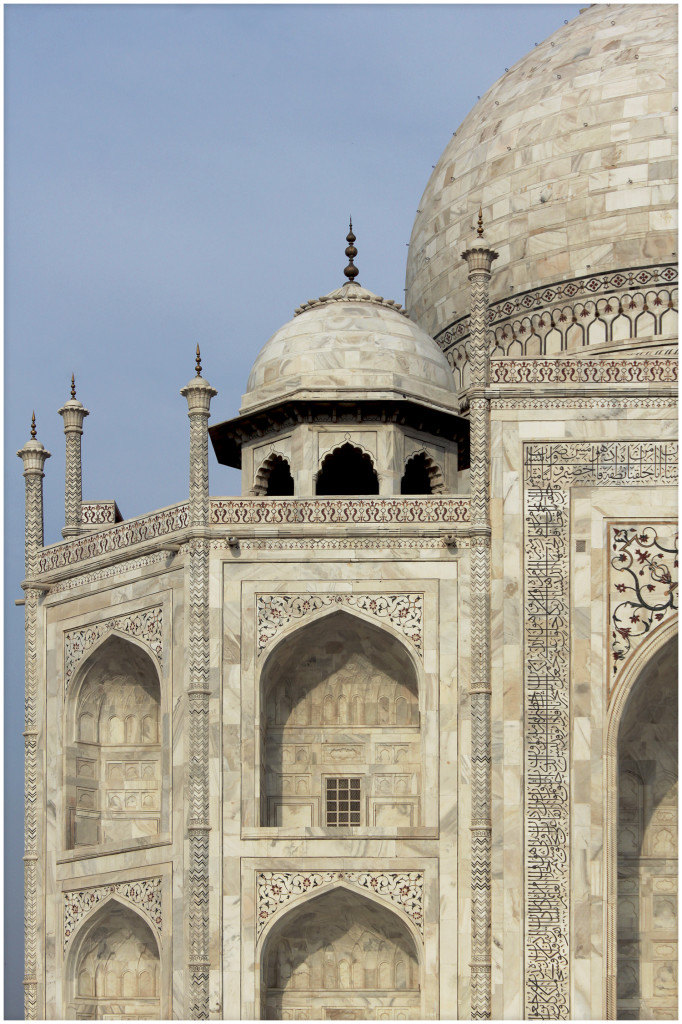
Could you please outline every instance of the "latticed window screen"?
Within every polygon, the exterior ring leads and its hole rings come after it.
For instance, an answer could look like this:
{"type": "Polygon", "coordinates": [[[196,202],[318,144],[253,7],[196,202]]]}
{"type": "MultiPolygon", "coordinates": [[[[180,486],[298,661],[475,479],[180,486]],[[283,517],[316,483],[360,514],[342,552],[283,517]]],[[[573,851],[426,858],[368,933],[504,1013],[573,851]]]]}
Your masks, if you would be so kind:
{"type": "Polygon", "coordinates": [[[336,777],[326,779],[326,825],[336,827],[354,825],[360,825],[360,811],[361,805],[360,778],[352,778],[336,777]]]}

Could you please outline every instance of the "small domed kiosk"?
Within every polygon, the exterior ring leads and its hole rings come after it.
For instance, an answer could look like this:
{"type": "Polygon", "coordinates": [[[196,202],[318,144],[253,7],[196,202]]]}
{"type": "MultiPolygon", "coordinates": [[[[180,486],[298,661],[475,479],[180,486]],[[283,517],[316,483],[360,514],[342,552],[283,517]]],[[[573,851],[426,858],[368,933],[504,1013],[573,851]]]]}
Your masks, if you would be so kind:
{"type": "Polygon", "coordinates": [[[349,233],[347,280],[341,287],[297,307],[293,318],[267,341],[254,362],[238,417],[209,428],[218,462],[241,469],[244,495],[382,494],[456,492],[458,470],[467,464],[467,424],[458,415],[456,388],[447,359],[435,343],[395,301],[376,295],[355,281],[353,226],[349,233]]]}

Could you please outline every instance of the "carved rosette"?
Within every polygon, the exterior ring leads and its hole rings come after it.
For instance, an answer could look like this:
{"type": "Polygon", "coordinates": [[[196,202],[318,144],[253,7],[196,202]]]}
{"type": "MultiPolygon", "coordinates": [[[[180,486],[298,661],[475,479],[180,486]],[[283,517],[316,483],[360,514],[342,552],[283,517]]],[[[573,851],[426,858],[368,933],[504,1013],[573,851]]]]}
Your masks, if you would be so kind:
{"type": "Polygon", "coordinates": [[[360,890],[368,891],[402,910],[411,920],[423,936],[424,923],[423,916],[424,911],[423,902],[424,878],[422,871],[397,872],[312,870],[303,872],[279,872],[269,871],[259,872],[256,876],[257,906],[257,934],[259,938],[269,920],[291,901],[311,893],[323,886],[341,883],[360,890]]]}
{"type": "Polygon", "coordinates": [[[525,988],[526,1016],[530,1019],[567,1019],[570,1015],[570,853],[570,699],[569,676],[570,642],[570,564],[569,553],[570,487],[575,486],[676,486],[678,447],[675,442],[562,442],[525,444],[524,450],[524,597],[525,667],[524,690],[525,750],[524,790],[525,928],[525,988]]]}
{"type": "Polygon", "coordinates": [[[68,631],[64,635],[64,696],[66,697],[69,685],[79,664],[98,640],[110,632],[119,631],[136,638],[146,644],[154,654],[157,661],[161,662],[163,646],[163,617],[161,606],[151,609],[112,618],[81,628],[68,631]]]}
{"type": "Polygon", "coordinates": [[[65,891],[63,895],[63,947],[65,952],[82,919],[104,901],[112,897],[119,896],[137,908],[154,926],[158,933],[162,935],[162,879],[157,877],[127,882],[121,882],[98,886],[65,891]]]}
{"type": "Polygon", "coordinates": [[[423,594],[361,594],[330,593],[324,594],[256,594],[257,639],[258,653],[262,654],[280,633],[293,622],[305,619],[310,615],[325,608],[337,606],[355,608],[381,621],[385,621],[405,637],[421,656],[423,652],[423,594]]]}

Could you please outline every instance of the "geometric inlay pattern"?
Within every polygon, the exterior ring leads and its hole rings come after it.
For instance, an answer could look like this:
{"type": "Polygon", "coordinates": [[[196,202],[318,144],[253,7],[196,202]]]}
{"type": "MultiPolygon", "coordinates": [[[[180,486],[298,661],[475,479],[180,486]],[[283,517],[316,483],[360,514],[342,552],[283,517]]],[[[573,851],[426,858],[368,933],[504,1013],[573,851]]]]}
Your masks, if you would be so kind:
{"type": "Polygon", "coordinates": [[[678,445],[673,442],[563,442],[527,443],[524,447],[524,567],[525,589],[524,612],[525,651],[524,706],[525,734],[524,799],[525,828],[525,984],[526,1016],[531,1019],[566,1019],[570,1016],[569,975],[570,870],[569,858],[570,824],[570,678],[570,569],[569,546],[570,490],[572,486],[626,485],[631,486],[676,485],[678,445]]]}
{"type": "Polygon", "coordinates": [[[142,641],[150,647],[160,663],[162,655],[162,646],[163,624],[161,606],[127,615],[123,615],[69,631],[64,634],[64,697],[67,693],[69,684],[75,670],[85,654],[102,636],[111,631],[118,630],[142,641]]]}
{"type": "Polygon", "coordinates": [[[311,870],[302,872],[270,871],[258,872],[256,877],[257,895],[257,928],[259,937],[268,920],[286,904],[292,900],[313,891],[321,886],[338,881],[342,881],[360,889],[367,890],[400,908],[413,922],[423,935],[423,897],[424,877],[421,871],[386,872],[374,871],[343,871],[311,870]]]}
{"type": "Polygon", "coordinates": [[[421,655],[423,651],[423,594],[362,594],[328,593],[324,594],[260,594],[256,595],[258,654],[262,653],[279,632],[292,622],[304,618],[317,610],[335,605],[353,607],[376,618],[386,621],[409,641],[421,655]]]}
{"type": "Polygon", "coordinates": [[[627,655],[639,646],[652,628],[675,613],[678,607],[678,528],[675,522],[649,522],[635,525],[609,525],[610,572],[609,577],[609,617],[611,631],[612,678],[616,675],[627,655]]]}
{"type": "Polygon", "coordinates": [[[140,909],[154,924],[160,933],[162,929],[162,902],[161,877],[157,877],[129,882],[121,882],[64,892],[64,919],[63,948],[66,948],[80,920],[97,905],[112,894],[120,895],[140,909]]]}

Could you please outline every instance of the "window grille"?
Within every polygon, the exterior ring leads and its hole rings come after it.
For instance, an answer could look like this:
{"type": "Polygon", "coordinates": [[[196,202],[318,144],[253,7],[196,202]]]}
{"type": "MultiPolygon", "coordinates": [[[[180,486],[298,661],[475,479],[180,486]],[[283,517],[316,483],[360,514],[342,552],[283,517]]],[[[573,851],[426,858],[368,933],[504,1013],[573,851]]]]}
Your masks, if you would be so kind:
{"type": "Polygon", "coordinates": [[[326,779],[326,826],[339,827],[360,825],[361,794],[360,789],[360,778],[351,778],[335,777],[326,779]]]}

